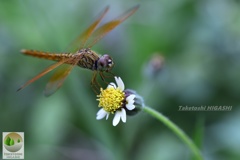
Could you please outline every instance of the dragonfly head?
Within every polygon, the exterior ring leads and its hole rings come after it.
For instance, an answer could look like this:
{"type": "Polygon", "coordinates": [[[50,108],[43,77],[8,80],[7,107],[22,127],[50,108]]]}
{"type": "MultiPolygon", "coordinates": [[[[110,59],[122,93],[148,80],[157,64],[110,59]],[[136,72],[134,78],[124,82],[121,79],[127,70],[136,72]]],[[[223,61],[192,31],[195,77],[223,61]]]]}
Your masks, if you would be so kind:
{"type": "Polygon", "coordinates": [[[101,56],[97,62],[97,69],[101,71],[107,71],[107,72],[111,70],[114,65],[113,61],[111,57],[109,55],[105,54],[106,55],[101,56]]]}

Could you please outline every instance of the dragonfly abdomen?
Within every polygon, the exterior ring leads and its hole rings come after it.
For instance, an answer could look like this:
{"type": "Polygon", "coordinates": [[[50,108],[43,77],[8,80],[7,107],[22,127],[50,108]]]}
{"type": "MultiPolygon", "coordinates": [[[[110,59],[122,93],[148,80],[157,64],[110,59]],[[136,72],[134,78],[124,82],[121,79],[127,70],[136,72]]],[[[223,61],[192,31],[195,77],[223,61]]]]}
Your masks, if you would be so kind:
{"type": "Polygon", "coordinates": [[[63,59],[64,58],[68,58],[73,57],[73,54],[68,53],[64,53],[56,54],[48,52],[37,51],[35,50],[27,50],[23,49],[25,50],[21,50],[21,52],[27,55],[30,55],[36,57],[50,60],[59,61],[63,59]]]}

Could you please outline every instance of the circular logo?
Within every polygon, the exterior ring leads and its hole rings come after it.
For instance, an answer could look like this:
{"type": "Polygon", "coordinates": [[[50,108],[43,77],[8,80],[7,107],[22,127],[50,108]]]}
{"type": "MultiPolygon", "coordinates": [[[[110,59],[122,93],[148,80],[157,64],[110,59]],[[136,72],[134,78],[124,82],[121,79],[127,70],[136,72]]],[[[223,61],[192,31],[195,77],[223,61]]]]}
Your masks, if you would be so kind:
{"type": "Polygon", "coordinates": [[[20,150],[22,148],[23,144],[23,140],[21,136],[18,134],[13,132],[8,134],[7,134],[4,139],[4,146],[6,149],[7,150],[10,152],[16,152],[20,150]]]}

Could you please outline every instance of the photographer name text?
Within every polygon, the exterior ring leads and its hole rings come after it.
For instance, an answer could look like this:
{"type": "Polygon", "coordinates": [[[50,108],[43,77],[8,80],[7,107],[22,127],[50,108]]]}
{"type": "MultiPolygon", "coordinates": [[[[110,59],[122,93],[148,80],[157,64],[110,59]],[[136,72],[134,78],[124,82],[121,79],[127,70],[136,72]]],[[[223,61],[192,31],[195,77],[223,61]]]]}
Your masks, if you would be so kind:
{"type": "Polygon", "coordinates": [[[177,111],[231,111],[233,107],[231,106],[179,106],[179,110],[177,111]]]}

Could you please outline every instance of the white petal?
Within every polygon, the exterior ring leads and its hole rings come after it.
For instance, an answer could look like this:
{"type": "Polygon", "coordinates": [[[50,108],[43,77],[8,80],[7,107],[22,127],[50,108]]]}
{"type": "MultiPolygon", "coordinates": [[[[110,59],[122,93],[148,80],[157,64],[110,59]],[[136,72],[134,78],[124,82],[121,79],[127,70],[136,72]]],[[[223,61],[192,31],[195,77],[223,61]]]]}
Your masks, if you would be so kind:
{"type": "Polygon", "coordinates": [[[128,110],[133,110],[135,107],[135,105],[131,104],[127,104],[126,107],[128,110]]]}
{"type": "Polygon", "coordinates": [[[123,82],[121,78],[119,77],[115,77],[115,80],[119,89],[122,91],[124,91],[125,87],[123,82]]]}
{"type": "Polygon", "coordinates": [[[113,88],[111,87],[115,88],[116,88],[116,87],[115,83],[111,82],[108,86],[107,88],[113,88]]]}
{"type": "Polygon", "coordinates": [[[132,94],[133,95],[128,96],[126,99],[127,102],[126,107],[128,110],[133,110],[135,107],[134,103],[134,99],[136,96],[132,94]]]}
{"type": "Polygon", "coordinates": [[[129,101],[127,101],[127,104],[132,105],[133,105],[135,101],[133,100],[129,101]]]}
{"type": "Polygon", "coordinates": [[[126,99],[126,100],[128,103],[132,103],[133,105],[134,101],[134,98],[137,97],[133,94],[129,95],[126,99]]]}
{"type": "Polygon", "coordinates": [[[115,115],[113,119],[113,126],[115,126],[119,123],[122,112],[120,111],[116,111],[115,115]]]}
{"type": "Polygon", "coordinates": [[[96,119],[99,120],[103,118],[107,115],[108,118],[108,114],[110,113],[106,112],[103,108],[101,109],[97,112],[97,116],[96,119]]]}
{"type": "Polygon", "coordinates": [[[126,122],[126,113],[125,109],[122,108],[121,110],[122,114],[121,112],[121,118],[124,123],[126,122]]]}
{"type": "Polygon", "coordinates": [[[106,117],[106,121],[108,119],[109,115],[109,113],[107,113],[106,117]]]}
{"type": "Polygon", "coordinates": [[[97,113],[97,115],[99,115],[105,112],[106,112],[102,107],[97,113]]]}

